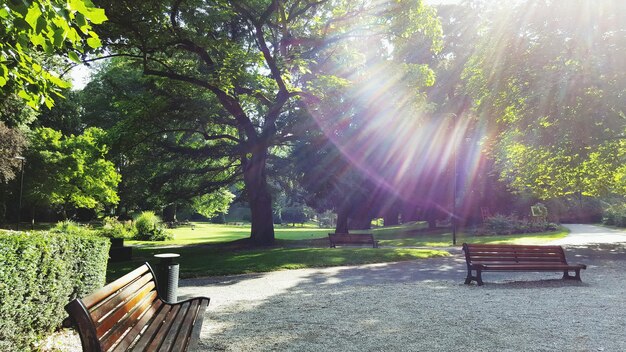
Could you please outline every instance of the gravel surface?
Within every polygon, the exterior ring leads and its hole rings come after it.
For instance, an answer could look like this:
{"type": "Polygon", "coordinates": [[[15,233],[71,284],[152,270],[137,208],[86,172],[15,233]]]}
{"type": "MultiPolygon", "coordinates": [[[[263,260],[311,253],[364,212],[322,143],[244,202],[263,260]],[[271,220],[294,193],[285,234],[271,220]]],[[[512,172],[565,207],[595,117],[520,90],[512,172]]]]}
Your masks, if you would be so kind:
{"type": "MultiPolygon", "coordinates": [[[[467,270],[461,252],[453,249],[451,257],[407,262],[299,270],[187,280],[181,280],[180,299],[201,295],[211,297],[201,334],[201,350],[214,351],[539,351],[626,351],[626,243],[593,244],[593,236],[587,235],[584,241],[576,235],[570,244],[562,240],[558,243],[566,246],[568,262],[588,264],[588,269],[582,272],[583,282],[563,281],[558,273],[485,273],[483,287],[462,285],[467,270]]],[[[605,242],[626,241],[626,234],[624,239],[614,238],[605,242]]]]}

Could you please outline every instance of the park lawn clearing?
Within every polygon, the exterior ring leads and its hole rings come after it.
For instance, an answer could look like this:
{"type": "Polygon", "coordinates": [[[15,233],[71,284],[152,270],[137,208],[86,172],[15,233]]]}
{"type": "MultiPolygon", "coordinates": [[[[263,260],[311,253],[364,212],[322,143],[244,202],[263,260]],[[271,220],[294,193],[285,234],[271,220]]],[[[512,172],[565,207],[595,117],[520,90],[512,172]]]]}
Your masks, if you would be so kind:
{"type": "Polygon", "coordinates": [[[133,260],[128,262],[110,262],[107,269],[107,282],[115,279],[132,270],[148,260],[154,267],[159,263],[153,256],[160,253],[176,253],[182,255],[176,260],[180,265],[180,277],[185,278],[239,274],[304,268],[336,266],[403,261],[446,256],[450,254],[446,251],[426,249],[396,248],[341,248],[337,249],[325,248],[275,248],[244,250],[227,250],[202,245],[198,246],[182,246],[177,248],[149,247],[133,247],[133,260]]]}
{"type": "MultiPolygon", "coordinates": [[[[190,224],[167,230],[174,235],[174,239],[165,241],[158,242],[129,240],[125,241],[128,245],[139,246],[162,246],[181,245],[204,244],[214,244],[234,241],[249,238],[250,234],[250,224],[246,224],[242,226],[197,222],[193,222],[193,228],[190,224]]],[[[289,227],[277,226],[275,229],[275,238],[279,240],[308,240],[326,237],[329,232],[334,232],[334,229],[324,228],[320,228],[316,226],[306,225],[305,226],[289,227]]]]}
{"type": "MultiPolygon", "coordinates": [[[[381,246],[410,247],[446,247],[452,245],[452,232],[448,229],[439,229],[429,230],[425,229],[418,232],[412,231],[408,231],[384,232],[380,233],[375,229],[373,233],[381,246]]],[[[485,235],[479,236],[461,232],[457,232],[457,245],[459,246],[463,243],[486,244],[528,244],[533,243],[540,244],[566,237],[570,231],[561,226],[558,230],[547,232],[506,235],[485,235]]]]}

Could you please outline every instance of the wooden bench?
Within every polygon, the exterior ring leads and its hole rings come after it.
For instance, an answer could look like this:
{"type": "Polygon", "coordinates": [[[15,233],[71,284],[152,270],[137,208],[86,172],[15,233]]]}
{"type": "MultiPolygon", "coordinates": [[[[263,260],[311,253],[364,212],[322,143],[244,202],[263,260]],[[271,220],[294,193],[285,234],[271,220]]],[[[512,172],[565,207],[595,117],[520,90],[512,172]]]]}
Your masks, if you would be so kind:
{"type": "Polygon", "coordinates": [[[336,245],[351,244],[371,244],[374,248],[378,248],[378,241],[375,240],[373,234],[360,234],[338,233],[329,233],[329,242],[331,248],[336,248],[336,245]]]}
{"type": "Polygon", "coordinates": [[[464,283],[469,285],[472,281],[476,281],[478,285],[483,285],[482,276],[482,272],[489,271],[495,272],[500,271],[533,272],[563,272],[563,279],[573,279],[581,281],[580,274],[580,269],[586,269],[586,265],[580,264],[571,265],[567,263],[562,246],[547,246],[484,244],[470,244],[464,243],[463,248],[466,260],[468,273],[464,283]],[[570,271],[575,271],[575,277],[569,274],[570,271]],[[473,270],[476,274],[472,275],[473,270]]]}
{"type": "Polygon", "coordinates": [[[196,349],[204,314],[209,302],[209,298],[199,297],[172,304],[160,299],[154,273],[147,263],[89,295],[80,299],[76,299],[65,306],[71,323],[78,331],[84,351],[96,352],[111,351],[192,351],[196,349]]]}

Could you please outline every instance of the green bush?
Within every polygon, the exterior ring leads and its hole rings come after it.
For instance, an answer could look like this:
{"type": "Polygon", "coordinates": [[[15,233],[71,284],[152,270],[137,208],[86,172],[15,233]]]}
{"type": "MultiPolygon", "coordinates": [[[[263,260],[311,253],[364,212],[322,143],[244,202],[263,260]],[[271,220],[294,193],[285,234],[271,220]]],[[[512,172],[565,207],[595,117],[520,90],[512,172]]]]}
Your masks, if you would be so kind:
{"type": "Polygon", "coordinates": [[[33,343],[41,337],[59,327],[62,320],[67,316],[63,308],[71,299],[88,294],[104,284],[110,243],[107,239],[88,234],[74,234],[47,232],[26,233],[9,232],[0,234],[0,351],[21,351],[33,349],[33,343]]]}
{"type": "Polygon", "coordinates": [[[102,228],[97,231],[99,235],[109,238],[128,238],[132,237],[132,225],[122,223],[114,217],[105,217],[102,222],[103,224],[102,228]]]}
{"type": "Polygon", "coordinates": [[[161,241],[168,240],[173,238],[172,234],[164,229],[161,225],[161,220],[154,212],[150,211],[145,211],[140,214],[135,221],[135,238],[139,240],[150,241],[161,241]]]}
{"type": "Polygon", "coordinates": [[[478,230],[478,234],[486,234],[506,235],[522,233],[533,233],[549,231],[555,231],[559,228],[558,224],[549,222],[544,219],[536,219],[532,221],[525,219],[520,219],[513,215],[506,216],[506,215],[497,214],[486,219],[485,220],[482,228],[478,230]]]}
{"type": "Polygon", "coordinates": [[[626,204],[618,204],[616,205],[612,205],[607,208],[604,212],[603,216],[602,223],[606,225],[611,225],[621,227],[626,227],[626,204]]]}

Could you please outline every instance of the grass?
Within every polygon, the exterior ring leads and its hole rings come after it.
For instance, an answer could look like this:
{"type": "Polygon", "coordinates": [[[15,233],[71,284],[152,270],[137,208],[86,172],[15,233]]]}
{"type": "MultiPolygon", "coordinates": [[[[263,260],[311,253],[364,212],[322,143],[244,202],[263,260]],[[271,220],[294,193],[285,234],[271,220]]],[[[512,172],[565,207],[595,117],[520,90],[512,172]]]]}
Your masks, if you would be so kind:
{"type": "MultiPolygon", "coordinates": [[[[448,229],[438,229],[430,230],[416,226],[408,229],[397,228],[394,232],[387,229],[374,230],[374,234],[382,246],[410,247],[444,247],[452,245],[452,232],[448,229]]],[[[547,242],[565,237],[570,231],[561,226],[557,231],[525,234],[477,236],[462,232],[457,232],[457,246],[463,243],[496,244],[502,243],[515,244],[521,244],[531,242],[547,242]]]]}
{"type": "MultiPolygon", "coordinates": [[[[429,230],[424,222],[417,222],[402,225],[371,230],[382,246],[396,248],[363,248],[357,247],[332,249],[327,247],[326,234],[334,230],[308,225],[301,227],[275,227],[276,245],[271,247],[259,249],[250,247],[248,241],[250,225],[240,226],[211,224],[207,223],[194,223],[194,227],[186,226],[170,230],[176,236],[173,240],[161,242],[126,241],[127,245],[134,245],[132,262],[109,263],[107,275],[109,280],[116,278],[147,261],[155,265],[158,261],[152,257],[159,253],[177,253],[181,255],[178,261],[181,265],[181,277],[186,278],[204,276],[226,275],[292,269],[388,262],[429,258],[448,255],[446,251],[428,248],[405,248],[409,247],[446,247],[452,244],[452,233],[446,229],[429,230]]],[[[457,234],[457,245],[464,242],[475,243],[522,243],[526,241],[548,241],[564,237],[568,232],[564,227],[558,231],[543,233],[502,236],[471,236],[462,232],[457,234]]]]}
{"type": "Polygon", "coordinates": [[[395,248],[341,248],[337,249],[325,248],[288,248],[284,247],[249,250],[225,250],[219,246],[211,246],[200,245],[196,246],[185,246],[177,248],[141,247],[133,247],[133,258],[132,262],[109,263],[107,274],[107,282],[135,268],[147,260],[152,265],[159,262],[153,258],[154,254],[170,252],[182,255],[177,261],[180,265],[180,274],[182,278],[264,272],[289,269],[349,265],[371,263],[390,262],[428,258],[449,255],[445,251],[425,249],[395,248]]]}
{"type": "MultiPolygon", "coordinates": [[[[174,235],[174,239],[168,241],[158,242],[158,246],[162,246],[202,244],[214,244],[234,241],[248,238],[250,234],[250,225],[238,226],[221,224],[201,223],[193,223],[194,227],[188,226],[183,226],[173,229],[169,229],[174,235]]],[[[306,225],[302,227],[284,227],[280,226],[275,228],[275,238],[281,240],[310,240],[318,238],[326,237],[328,232],[332,232],[334,229],[326,229],[311,225],[306,225]]],[[[128,240],[126,241],[129,245],[148,246],[154,246],[156,242],[128,240]]]]}

